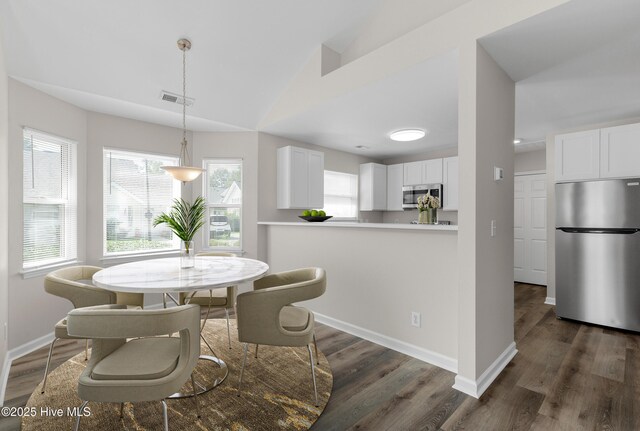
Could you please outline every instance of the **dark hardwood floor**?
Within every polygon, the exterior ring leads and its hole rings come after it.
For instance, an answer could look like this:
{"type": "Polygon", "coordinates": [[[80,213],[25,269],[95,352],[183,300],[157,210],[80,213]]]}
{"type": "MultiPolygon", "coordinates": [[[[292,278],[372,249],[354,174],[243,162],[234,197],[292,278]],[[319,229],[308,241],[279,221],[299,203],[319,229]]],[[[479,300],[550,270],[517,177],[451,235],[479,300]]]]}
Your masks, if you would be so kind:
{"type": "MultiPolygon", "coordinates": [[[[330,362],[334,375],[333,393],[323,414],[311,429],[320,431],[353,429],[372,430],[640,430],[640,334],[632,333],[556,319],[553,307],[543,304],[546,292],[544,287],[521,284],[515,284],[515,339],[519,353],[479,401],[450,388],[456,375],[415,359],[323,325],[317,327],[318,344],[330,362]]],[[[5,406],[23,406],[42,377],[47,351],[45,347],[14,362],[11,368],[5,406]]],[[[61,342],[54,355],[56,366],[82,350],[82,342],[61,342]]],[[[19,429],[19,421],[0,418],[0,431],[19,429]]]]}

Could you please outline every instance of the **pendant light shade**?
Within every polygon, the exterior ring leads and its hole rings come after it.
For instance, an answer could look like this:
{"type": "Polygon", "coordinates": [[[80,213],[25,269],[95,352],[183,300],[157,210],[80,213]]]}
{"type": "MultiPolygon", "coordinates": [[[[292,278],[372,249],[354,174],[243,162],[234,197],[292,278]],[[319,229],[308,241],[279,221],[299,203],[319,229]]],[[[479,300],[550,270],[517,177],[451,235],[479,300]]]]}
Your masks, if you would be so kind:
{"type": "Polygon", "coordinates": [[[204,170],[204,169],[192,166],[188,166],[192,163],[188,151],[188,143],[186,137],[186,57],[186,53],[191,47],[191,42],[186,39],[181,39],[177,41],[178,48],[183,52],[183,137],[181,147],[179,162],[179,166],[162,166],[161,168],[169,174],[175,179],[183,182],[184,183],[192,181],[199,177],[204,170]]]}

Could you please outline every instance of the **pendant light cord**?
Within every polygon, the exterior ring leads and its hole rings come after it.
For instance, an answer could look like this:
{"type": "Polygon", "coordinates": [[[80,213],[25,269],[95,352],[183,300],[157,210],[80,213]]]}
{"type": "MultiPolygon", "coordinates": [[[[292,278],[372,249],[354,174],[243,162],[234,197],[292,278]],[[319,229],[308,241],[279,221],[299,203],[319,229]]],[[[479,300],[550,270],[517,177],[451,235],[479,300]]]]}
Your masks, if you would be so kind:
{"type": "Polygon", "coordinates": [[[190,158],[188,153],[186,135],[186,49],[182,49],[183,55],[183,137],[181,145],[181,157],[183,166],[190,166],[190,158]]]}

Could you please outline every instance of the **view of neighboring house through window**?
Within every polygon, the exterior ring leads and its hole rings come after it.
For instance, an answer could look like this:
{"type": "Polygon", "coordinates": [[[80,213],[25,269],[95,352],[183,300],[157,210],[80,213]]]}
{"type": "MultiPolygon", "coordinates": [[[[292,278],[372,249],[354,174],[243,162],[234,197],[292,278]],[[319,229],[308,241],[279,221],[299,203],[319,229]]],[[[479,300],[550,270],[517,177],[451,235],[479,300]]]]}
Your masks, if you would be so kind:
{"type": "Polygon", "coordinates": [[[236,159],[218,159],[214,160],[205,160],[204,165],[206,172],[204,188],[208,207],[208,223],[206,223],[208,235],[208,244],[210,248],[234,250],[241,250],[242,204],[242,160],[236,159]]]}
{"type": "Polygon", "coordinates": [[[163,212],[168,212],[173,204],[173,198],[180,198],[180,184],[164,171],[161,166],[178,165],[178,158],[110,149],[103,149],[103,183],[104,251],[105,255],[148,252],[177,249],[179,248],[178,240],[164,224],[153,228],[153,220],[163,212]]]}
{"type": "Polygon", "coordinates": [[[77,259],[77,208],[76,143],[65,139],[26,128],[23,131],[23,269],[26,270],[77,259]]]}
{"type": "Polygon", "coordinates": [[[335,219],[350,220],[356,220],[358,217],[358,175],[324,170],[324,211],[335,219]]]}

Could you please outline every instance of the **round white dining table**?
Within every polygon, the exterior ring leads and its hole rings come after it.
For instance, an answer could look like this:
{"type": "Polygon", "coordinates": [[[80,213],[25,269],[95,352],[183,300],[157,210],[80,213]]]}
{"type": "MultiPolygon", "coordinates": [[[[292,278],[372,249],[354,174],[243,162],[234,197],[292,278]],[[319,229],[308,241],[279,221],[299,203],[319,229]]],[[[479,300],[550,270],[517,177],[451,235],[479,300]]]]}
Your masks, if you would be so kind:
{"type": "MultiPolygon", "coordinates": [[[[234,257],[208,256],[196,256],[194,266],[190,268],[181,268],[181,262],[179,257],[153,259],[133,262],[117,265],[96,272],[93,277],[93,284],[109,291],[132,293],[162,293],[166,308],[166,295],[178,304],[170,293],[181,292],[191,292],[225,287],[255,280],[260,278],[268,271],[269,267],[266,263],[253,259],[234,257]]],[[[228,368],[224,361],[217,356],[207,341],[200,335],[215,356],[201,355],[199,359],[217,364],[221,370],[222,374],[209,384],[204,385],[197,383],[202,393],[212,389],[224,381],[228,374],[228,368]]],[[[176,393],[171,398],[181,398],[191,396],[191,393],[176,393]]]]}
{"type": "Polygon", "coordinates": [[[260,278],[268,271],[269,267],[266,263],[257,260],[237,257],[203,256],[196,256],[193,268],[180,268],[180,257],[154,259],[132,262],[113,266],[96,272],[93,277],[93,281],[96,286],[112,291],[134,293],[160,293],[189,292],[197,290],[206,290],[234,285],[244,282],[249,282],[260,278]]]}

